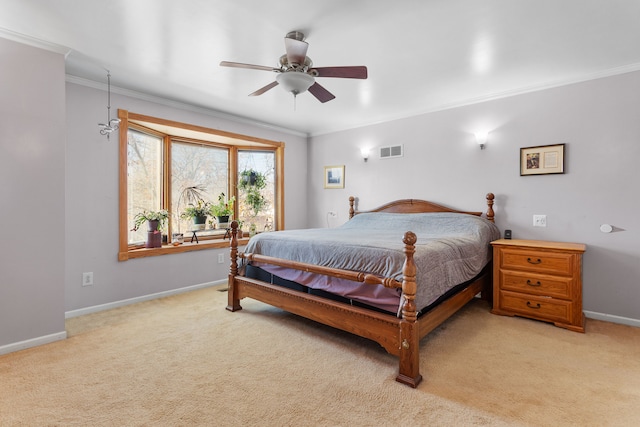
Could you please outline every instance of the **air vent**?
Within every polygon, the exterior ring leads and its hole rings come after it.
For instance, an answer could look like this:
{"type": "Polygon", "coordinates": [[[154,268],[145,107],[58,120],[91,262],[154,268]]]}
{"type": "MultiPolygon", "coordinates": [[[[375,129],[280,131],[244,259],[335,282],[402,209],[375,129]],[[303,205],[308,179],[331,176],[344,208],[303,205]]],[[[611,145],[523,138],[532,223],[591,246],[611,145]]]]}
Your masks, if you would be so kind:
{"type": "Polygon", "coordinates": [[[380,151],[379,151],[381,160],[382,159],[400,157],[404,156],[403,155],[403,145],[395,145],[397,146],[380,147],[380,151]]]}

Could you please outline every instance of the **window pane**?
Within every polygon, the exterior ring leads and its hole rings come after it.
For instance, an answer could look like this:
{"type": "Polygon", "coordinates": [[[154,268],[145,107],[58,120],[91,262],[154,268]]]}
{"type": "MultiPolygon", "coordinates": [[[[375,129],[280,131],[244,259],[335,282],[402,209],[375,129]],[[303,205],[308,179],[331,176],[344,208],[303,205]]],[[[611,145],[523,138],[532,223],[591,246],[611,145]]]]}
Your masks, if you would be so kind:
{"type": "MultiPolygon", "coordinates": [[[[128,211],[127,209],[129,229],[133,228],[135,215],[144,210],[162,210],[162,138],[146,134],[133,130],[128,130],[127,156],[128,162],[127,167],[128,211]]],[[[128,244],[145,242],[147,226],[143,224],[138,231],[129,231],[128,244]]]]}
{"type": "MultiPolygon", "coordinates": [[[[229,163],[229,154],[228,149],[181,142],[172,142],[171,147],[171,211],[173,219],[173,225],[172,232],[186,232],[193,229],[193,221],[189,219],[181,219],[180,215],[188,205],[189,201],[185,192],[186,188],[195,187],[201,189],[202,199],[210,203],[216,203],[219,195],[223,193],[228,197],[229,163]]],[[[209,217],[208,222],[214,219],[209,217]]],[[[209,223],[206,228],[210,228],[209,223]]]]}
{"type": "Polygon", "coordinates": [[[262,206],[251,206],[251,197],[248,190],[243,190],[239,185],[238,196],[239,219],[244,222],[243,230],[249,231],[250,224],[255,224],[257,231],[262,231],[274,229],[275,219],[275,153],[271,151],[239,151],[238,156],[238,170],[239,174],[238,181],[242,179],[243,171],[255,171],[264,176],[267,185],[262,189],[258,190],[259,195],[264,198],[264,202],[262,206]],[[259,207],[258,211],[255,210],[259,207]]]}

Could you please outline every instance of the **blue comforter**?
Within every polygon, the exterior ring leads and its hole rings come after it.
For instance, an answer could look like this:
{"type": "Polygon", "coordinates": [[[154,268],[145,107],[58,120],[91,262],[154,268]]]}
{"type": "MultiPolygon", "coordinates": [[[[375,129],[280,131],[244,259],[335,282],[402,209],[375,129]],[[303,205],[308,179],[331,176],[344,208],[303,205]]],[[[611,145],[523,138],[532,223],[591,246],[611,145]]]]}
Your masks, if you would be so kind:
{"type": "Polygon", "coordinates": [[[402,280],[402,267],[405,259],[402,239],[405,231],[413,231],[417,236],[416,249],[414,257],[417,269],[416,279],[417,285],[416,303],[418,308],[426,307],[451,288],[476,276],[491,259],[490,242],[501,237],[498,228],[490,221],[473,215],[450,213],[425,213],[407,214],[385,213],[361,213],[337,228],[293,230],[264,233],[254,236],[247,245],[246,252],[259,254],[312,264],[354,271],[359,271],[402,280]]]}

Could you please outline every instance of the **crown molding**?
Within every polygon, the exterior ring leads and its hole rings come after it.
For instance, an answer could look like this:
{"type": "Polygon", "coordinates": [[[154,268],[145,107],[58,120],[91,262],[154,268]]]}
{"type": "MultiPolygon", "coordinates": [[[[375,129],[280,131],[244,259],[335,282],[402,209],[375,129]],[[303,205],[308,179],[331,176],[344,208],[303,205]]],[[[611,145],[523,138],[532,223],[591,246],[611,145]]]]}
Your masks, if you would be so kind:
{"type": "MultiPolygon", "coordinates": [[[[250,118],[233,115],[216,110],[211,109],[156,96],[136,91],[115,86],[111,84],[111,92],[137,99],[179,109],[202,114],[221,119],[232,121],[237,123],[250,125],[261,128],[301,137],[307,138],[308,134],[290,129],[276,126],[265,122],[260,122],[250,118]]],[[[66,77],[66,82],[80,85],[100,90],[107,91],[107,84],[67,74],[66,77]]]]}
{"type": "Polygon", "coordinates": [[[73,50],[68,47],[49,42],[29,36],[9,30],[4,28],[0,28],[0,37],[24,44],[39,48],[64,55],[65,59],[73,50]]]}
{"type": "Polygon", "coordinates": [[[619,67],[609,69],[602,71],[583,75],[572,79],[558,80],[541,84],[526,86],[506,91],[496,92],[478,97],[465,99],[455,102],[434,106],[428,109],[416,111],[401,115],[385,118],[384,120],[374,121],[347,128],[338,128],[330,130],[311,133],[309,137],[315,137],[345,131],[372,126],[433,113],[501,99],[546,90],[577,84],[599,79],[640,71],[640,62],[619,67]]]}

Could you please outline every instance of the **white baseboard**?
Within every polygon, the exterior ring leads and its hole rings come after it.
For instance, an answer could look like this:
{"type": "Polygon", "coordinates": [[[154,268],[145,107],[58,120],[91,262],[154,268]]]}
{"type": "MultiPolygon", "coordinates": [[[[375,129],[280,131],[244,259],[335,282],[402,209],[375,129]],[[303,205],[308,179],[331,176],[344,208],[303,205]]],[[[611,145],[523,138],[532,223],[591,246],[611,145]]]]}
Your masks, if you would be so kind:
{"type": "Polygon", "coordinates": [[[67,335],[66,331],[56,333],[52,334],[27,340],[6,345],[0,347],[0,355],[7,354],[13,352],[30,348],[50,343],[57,341],[66,339],[67,335]]]}
{"type": "Polygon", "coordinates": [[[637,327],[640,327],[640,320],[613,315],[608,314],[589,311],[584,311],[585,316],[588,318],[626,325],[637,327]]]}
{"type": "MultiPolygon", "coordinates": [[[[187,287],[156,293],[119,301],[69,311],[64,314],[66,319],[110,309],[150,300],[169,296],[204,288],[227,284],[227,279],[205,283],[187,287]]],[[[56,333],[2,346],[0,346],[0,355],[6,354],[17,351],[66,339],[67,335],[66,331],[56,333]]],[[[585,316],[588,318],[637,327],[640,327],[640,320],[602,313],[588,311],[584,311],[585,316]]]]}
{"type": "MultiPolygon", "coordinates": [[[[215,282],[209,282],[187,287],[156,293],[133,298],[100,305],[65,312],[65,319],[119,307],[149,300],[165,297],[208,287],[223,285],[227,283],[227,279],[223,279],[215,282]]],[[[1,355],[66,339],[68,335],[66,331],[56,333],[2,346],[0,346],[0,355],[1,355]]]]}
{"type": "Polygon", "coordinates": [[[175,289],[171,290],[142,296],[113,302],[69,311],[65,312],[65,319],[67,319],[83,315],[120,307],[141,302],[169,296],[204,288],[227,284],[227,279],[217,281],[204,283],[187,287],[175,289]]]}

